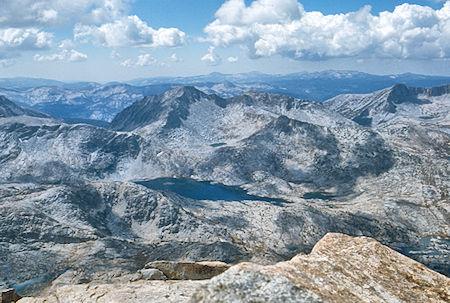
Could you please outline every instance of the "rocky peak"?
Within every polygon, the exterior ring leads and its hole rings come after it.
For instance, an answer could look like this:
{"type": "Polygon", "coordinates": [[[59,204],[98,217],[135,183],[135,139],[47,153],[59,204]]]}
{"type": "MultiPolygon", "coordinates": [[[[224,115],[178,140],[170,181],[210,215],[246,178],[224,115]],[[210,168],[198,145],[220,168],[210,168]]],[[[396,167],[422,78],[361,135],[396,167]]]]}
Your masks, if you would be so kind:
{"type": "Polygon", "coordinates": [[[170,90],[162,94],[161,97],[162,99],[180,102],[194,102],[197,100],[208,96],[208,95],[197,89],[193,86],[181,86],[170,90]]]}
{"type": "Polygon", "coordinates": [[[393,107],[393,104],[407,103],[411,103],[422,104],[431,103],[427,100],[418,98],[418,95],[422,93],[427,91],[427,89],[422,88],[408,87],[402,84],[398,84],[388,89],[387,100],[390,106],[389,108],[395,108],[395,104],[393,107]]]}
{"type": "Polygon", "coordinates": [[[442,116],[442,111],[446,107],[441,97],[449,93],[450,89],[450,84],[438,87],[429,88],[413,87],[409,87],[403,84],[398,84],[391,87],[369,94],[349,94],[337,96],[324,102],[324,105],[330,109],[339,113],[363,126],[376,126],[387,122],[397,117],[401,116],[407,119],[419,121],[423,116],[432,117],[442,116]],[[427,114],[421,114],[422,111],[427,114]],[[427,105],[431,105],[426,109],[427,105]]]}
{"type": "Polygon", "coordinates": [[[155,96],[148,96],[141,100],[134,103],[119,113],[112,121],[109,127],[114,130],[119,131],[130,131],[147,123],[154,121],[158,119],[158,111],[161,111],[160,107],[156,101],[157,97],[155,96]]]}
{"type": "Polygon", "coordinates": [[[230,102],[234,102],[236,103],[241,102],[247,105],[258,106],[265,106],[274,107],[278,106],[289,110],[305,102],[304,100],[297,99],[289,96],[269,93],[264,92],[256,90],[250,90],[240,96],[235,97],[230,99],[230,102]]]}
{"type": "Polygon", "coordinates": [[[282,115],[275,120],[275,121],[268,125],[269,129],[271,127],[278,132],[280,132],[288,134],[292,133],[294,128],[299,127],[300,127],[306,124],[306,123],[291,119],[286,116],[282,115]]]}
{"type": "Polygon", "coordinates": [[[164,128],[169,129],[175,128],[180,126],[182,121],[186,119],[189,114],[189,109],[191,105],[203,99],[208,99],[214,102],[219,103],[224,100],[214,95],[208,95],[204,93],[192,86],[182,86],[170,90],[160,95],[147,97],[140,101],[134,103],[125,109],[116,116],[111,123],[110,128],[120,131],[131,131],[137,128],[145,126],[159,120],[166,120],[164,128]]]}

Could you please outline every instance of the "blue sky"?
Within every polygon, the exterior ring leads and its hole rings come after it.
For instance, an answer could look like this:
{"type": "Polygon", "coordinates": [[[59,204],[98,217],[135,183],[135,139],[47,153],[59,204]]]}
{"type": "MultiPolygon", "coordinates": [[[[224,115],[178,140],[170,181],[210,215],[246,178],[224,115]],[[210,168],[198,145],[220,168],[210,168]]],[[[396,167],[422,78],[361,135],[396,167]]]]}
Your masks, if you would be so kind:
{"type": "Polygon", "coordinates": [[[334,69],[350,69],[379,74],[411,72],[429,74],[450,75],[450,1],[428,0],[406,2],[402,1],[264,0],[134,0],[0,0],[0,77],[39,77],[70,81],[118,81],[141,77],[198,75],[213,72],[233,73],[255,71],[270,73],[285,73],[334,69]]]}

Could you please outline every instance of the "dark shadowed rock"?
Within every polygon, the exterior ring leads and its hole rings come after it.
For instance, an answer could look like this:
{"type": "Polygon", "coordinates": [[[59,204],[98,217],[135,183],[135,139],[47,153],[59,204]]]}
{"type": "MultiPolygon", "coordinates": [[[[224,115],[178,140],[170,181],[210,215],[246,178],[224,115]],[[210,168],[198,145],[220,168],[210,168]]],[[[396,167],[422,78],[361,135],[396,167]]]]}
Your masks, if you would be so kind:
{"type": "Polygon", "coordinates": [[[222,262],[184,262],[180,261],[176,262],[172,261],[155,261],[147,264],[145,266],[146,269],[157,269],[164,273],[167,278],[171,280],[200,280],[209,279],[222,273],[228,269],[231,266],[222,262]]]}
{"type": "Polygon", "coordinates": [[[9,100],[3,96],[0,96],[0,118],[19,116],[28,116],[44,118],[50,118],[50,116],[46,114],[19,106],[9,100]]]}
{"type": "Polygon", "coordinates": [[[0,303],[14,303],[20,300],[21,298],[15,291],[14,289],[0,289],[0,303]]]}

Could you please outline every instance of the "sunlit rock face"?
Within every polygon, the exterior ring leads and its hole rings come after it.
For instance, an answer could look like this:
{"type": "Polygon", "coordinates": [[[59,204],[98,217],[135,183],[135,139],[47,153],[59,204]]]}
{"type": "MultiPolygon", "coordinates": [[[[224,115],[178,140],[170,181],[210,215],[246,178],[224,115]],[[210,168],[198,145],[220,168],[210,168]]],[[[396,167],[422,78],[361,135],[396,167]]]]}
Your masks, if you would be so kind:
{"type": "Polygon", "coordinates": [[[212,279],[211,281],[197,289],[189,302],[350,302],[446,302],[450,294],[448,290],[450,283],[450,279],[441,275],[369,238],[363,237],[353,238],[340,234],[328,234],[317,243],[309,255],[298,255],[289,261],[269,266],[265,266],[249,263],[244,263],[233,267],[225,273],[212,279]]]}
{"type": "Polygon", "coordinates": [[[318,302],[448,302],[450,279],[424,266],[368,237],[353,237],[336,233],[328,233],[317,243],[309,254],[300,254],[288,261],[266,266],[248,262],[235,265],[228,269],[227,264],[216,262],[171,262],[165,261],[151,262],[135,274],[113,278],[109,283],[101,282],[87,283],[76,285],[70,279],[75,276],[70,270],[58,277],[44,295],[37,297],[25,297],[19,303],[32,303],[106,302],[110,303],[147,302],[318,302]],[[149,270],[152,275],[145,275],[149,270]],[[155,277],[155,271],[160,273],[155,277]],[[164,274],[156,268],[163,270],[164,274]]]}

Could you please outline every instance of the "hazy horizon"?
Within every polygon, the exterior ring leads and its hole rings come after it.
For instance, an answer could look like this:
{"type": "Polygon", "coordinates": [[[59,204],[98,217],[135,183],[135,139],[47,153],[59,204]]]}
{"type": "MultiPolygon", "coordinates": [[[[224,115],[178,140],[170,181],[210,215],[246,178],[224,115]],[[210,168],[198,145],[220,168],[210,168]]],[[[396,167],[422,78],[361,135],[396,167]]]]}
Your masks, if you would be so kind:
{"type": "Polygon", "coordinates": [[[320,70],[311,72],[305,71],[301,71],[290,73],[264,73],[257,71],[253,71],[241,73],[229,73],[213,72],[202,74],[195,74],[183,76],[159,76],[139,77],[120,80],[100,81],[89,80],[83,79],[70,79],[64,80],[53,78],[38,77],[18,76],[4,77],[0,77],[0,79],[8,79],[12,80],[17,79],[23,79],[44,80],[57,81],[65,83],[70,83],[93,82],[102,84],[115,83],[113,82],[124,83],[131,82],[136,80],[165,78],[169,79],[176,78],[203,77],[206,77],[213,74],[232,75],[230,76],[242,74],[260,73],[261,75],[278,76],[286,76],[296,74],[309,74],[329,72],[359,72],[364,73],[369,75],[382,76],[398,76],[402,75],[409,74],[431,77],[450,77],[450,75],[438,74],[421,74],[408,72],[400,73],[384,74],[368,73],[355,70],[320,70]]]}
{"type": "Polygon", "coordinates": [[[86,0],[80,1],[57,0],[2,1],[0,16],[0,78],[25,77],[52,79],[63,81],[94,81],[98,82],[127,81],[138,78],[206,75],[212,72],[232,74],[256,71],[269,74],[284,74],[330,70],[352,70],[379,75],[410,73],[443,76],[450,76],[450,1],[432,0],[400,1],[350,0],[341,2],[304,0],[223,0],[197,1],[175,0],[170,1],[118,0],[86,0]]]}

